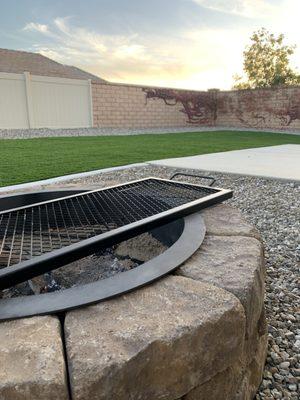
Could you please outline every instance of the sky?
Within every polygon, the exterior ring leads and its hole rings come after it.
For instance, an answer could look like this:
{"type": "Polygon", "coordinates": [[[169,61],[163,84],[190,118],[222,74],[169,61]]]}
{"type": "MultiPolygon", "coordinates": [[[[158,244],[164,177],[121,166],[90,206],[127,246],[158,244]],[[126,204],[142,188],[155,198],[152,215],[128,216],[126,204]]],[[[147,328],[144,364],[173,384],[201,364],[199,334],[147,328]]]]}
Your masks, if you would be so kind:
{"type": "Polygon", "coordinates": [[[298,44],[295,54],[291,60],[292,66],[300,72],[300,0],[87,0],[83,1],[71,0],[0,0],[0,47],[19,50],[38,52],[59,62],[79,67],[110,81],[148,85],[196,89],[206,89],[210,88],[229,89],[233,86],[233,74],[242,74],[243,58],[243,51],[253,31],[264,27],[276,34],[284,33],[288,44],[298,44]]]}

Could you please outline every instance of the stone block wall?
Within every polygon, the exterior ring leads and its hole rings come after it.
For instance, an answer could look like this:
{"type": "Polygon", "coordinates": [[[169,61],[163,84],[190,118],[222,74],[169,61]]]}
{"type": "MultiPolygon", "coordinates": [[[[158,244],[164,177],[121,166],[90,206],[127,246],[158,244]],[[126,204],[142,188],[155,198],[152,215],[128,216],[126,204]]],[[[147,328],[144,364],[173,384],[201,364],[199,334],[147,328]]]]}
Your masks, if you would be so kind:
{"type": "Polygon", "coordinates": [[[215,122],[215,126],[241,127],[254,128],[264,128],[294,130],[300,129],[300,86],[298,87],[289,87],[250,90],[228,91],[220,91],[217,95],[217,117],[215,122]]]}
{"type": "Polygon", "coordinates": [[[146,102],[146,97],[141,87],[122,85],[106,84],[92,84],[93,102],[93,118],[95,127],[120,128],[128,128],[167,127],[184,126],[187,124],[185,115],[180,111],[181,105],[169,106],[165,104],[163,100],[157,99],[151,99],[146,102]]]}
{"type": "Polygon", "coordinates": [[[300,87],[285,87],[274,89],[265,89],[230,91],[195,91],[164,88],[145,87],[130,85],[93,83],[92,87],[94,127],[107,128],[157,128],[198,126],[207,127],[217,127],[267,129],[294,130],[300,129],[300,87]]]}

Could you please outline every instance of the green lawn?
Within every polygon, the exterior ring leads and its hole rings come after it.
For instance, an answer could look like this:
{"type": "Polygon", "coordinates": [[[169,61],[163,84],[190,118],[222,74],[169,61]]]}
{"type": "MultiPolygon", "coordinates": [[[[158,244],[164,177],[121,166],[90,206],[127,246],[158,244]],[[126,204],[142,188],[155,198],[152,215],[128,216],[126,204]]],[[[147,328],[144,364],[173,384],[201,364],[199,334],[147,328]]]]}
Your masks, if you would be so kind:
{"type": "Polygon", "coordinates": [[[291,143],[300,144],[300,136],[270,133],[248,132],[218,131],[220,132],[186,133],[153,135],[86,137],[40,138],[36,139],[0,140],[0,152],[1,156],[0,171],[0,186],[4,186],[43,179],[68,174],[81,172],[115,166],[158,159],[186,156],[257,147],[277,145],[291,143]]]}

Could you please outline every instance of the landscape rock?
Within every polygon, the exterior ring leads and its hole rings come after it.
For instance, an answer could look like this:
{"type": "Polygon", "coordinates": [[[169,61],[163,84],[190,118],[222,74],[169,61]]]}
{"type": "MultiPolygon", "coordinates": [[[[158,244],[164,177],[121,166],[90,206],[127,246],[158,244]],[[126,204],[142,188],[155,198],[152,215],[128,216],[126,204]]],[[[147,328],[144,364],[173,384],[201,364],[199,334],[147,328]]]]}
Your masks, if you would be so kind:
{"type": "Polygon", "coordinates": [[[256,343],[253,342],[254,347],[252,348],[251,361],[248,360],[248,353],[246,359],[242,356],[238,361],[225,370],[219,373],[203,384],[190,391],[187,395],[183,396],[181,400],[252,400],[262,379],[262,375],[266,357],[267,347],[267,334],[256,337],[256,343]]]}
{"type": "Polygon", "coordinates": [[[233,400],[251,400],[253,399],[262,380],[263,371],[265,363],[267,351],[267,342],[268,340],[267,333],[259,338],[257,350],[253,355],[252,361],[242,369],[243,378],[238,390],[233,400]]]}
{"type": "Polygon", "coordinates": [[[222,394],[222,400],[232,400],[236,392],[237,387],[239,382],[240,374],[237,370],[237,368],[230,367],[225,370],[217,374],[206,382],[190,391],[187,395],[183,396],[181,400],[220,400],[220,394],[222,394]]]}
{"type": "Polygon", "coordinates": [[[102,400],[115,399],[172,400],[177,399],[237,361],[242,351],[245,332],[245,318],[243,308],[235,296],[212,285],[181,277],[169,276],[152,285],[118,298],[83,309],[68,313],[65,322],[66,343],[73,400],[102,400]]]}
{"type": "Polygon", "coordinates": [[[260,234],[256,228],[245,220],[242,215],[240,211],[226,204],[221,204],[203,210],[201,213],[204,219],[207,229],[206,233],[209,235],[228,236],[242,236],[253,237],[260,240],[260,234]]]}
{"type": "MultiPolygon", "coordinates": [[[[246,365],[250,364],[252,362],[254,355],[259,354],[264,354],[261,349],[262,345],[262,337],[266,337],[267,333],[267,326],[265,316],[265,310],[263,306],[261,314],[256,327],[250,336],[246,336],[244,344],[244,348],[243,353],[241,359],[243,364],[246,365]]],[[[265,358],[260,361],[263,366],[265,362],[265,358]]],[[[267,348],[267,341],[265,341],[265,345],[267,348]]]]}
{"type": "Polygon", "coordinates": [[[251,336],[255,330],[262,311],[264,296],[264,261],[262,244],[256,239],[251,237],[233,236],[214,236],[207,236],[199,250],[191,257],[176,271],[177,274],[197,280],[209,283],[233,293],[241,302],[244,307],[247,320],[247,336],[251,336]]]}
{"type": "Polygon", "coordinates": [[[63,353],[63,348],[60,333],[60,324],[58,318],[45,316],[17,320],[0,323],[0,400],[69,400],[67,387],[65,365],[63,353]]]}

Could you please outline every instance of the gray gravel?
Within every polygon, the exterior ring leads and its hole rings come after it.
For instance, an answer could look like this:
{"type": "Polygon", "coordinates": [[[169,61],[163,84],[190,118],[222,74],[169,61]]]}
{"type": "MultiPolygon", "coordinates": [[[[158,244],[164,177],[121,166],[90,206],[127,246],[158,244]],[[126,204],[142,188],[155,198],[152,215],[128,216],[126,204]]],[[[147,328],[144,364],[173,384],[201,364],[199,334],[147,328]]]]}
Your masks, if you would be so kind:
{"type": "MultiPolygon", "coordinates": [[[[264,378],[256,396],[256,400],[287,399],[299,400],[300,384],[300,278],[299,274],[300,248],[299,236],[300,228],[300,184],[253,177],[234,176],[211,172],[201,172],[205,175],[214,175],[217,179],[217,186],[234,189],[234,197],[230,202],[242,212],[247,220],[256,226],[262,235],[265,246],[266,266],[267,270],[266,285],[266,298],[265,302],[269,329],[269,344],[267,361],[264,372],[264,378]]],[[[70,185],[81,183],[85,185],[105,186],[153,175],[163,177],[169,177],[174,170],[166,167],[146,166],[142,168],[136,168],[93,176],[83,181],[78,180],[70,182],[70,185]]]]}
{"type": "Polygon", "coordinates": [[[300,131],[291,129],[282,130],[270,129],[259,129],[243,127],[238,127],[234,128],[230,127],[207,127],[186,125],[181,127],[153,128],[85,128],[63,129],[51,129],[47,128],[37,129],[0,129],[0,139],[20,139],[44,137],[67,137],[84,136],[112,136],[125,135],[152,134],[176,133],[187,132],[195,132],[222,131],[226,130],[229,131],[249,131],[282,133],[300,135],[300,131]]]}
{"type": "Polygon", "coordinates": [[[0,129],[0,138],[7,139],[20,139],[44,137],[56,137],[95,136],[108,136],[129,135],[150,134],[148,133],[159,134],[169,133],[190,132],[209,131],[217,129],[186,126],[182,127],[156,128],[86,128],[64,129],[50,129],[46,128],[40,129],[0,129]]]}

